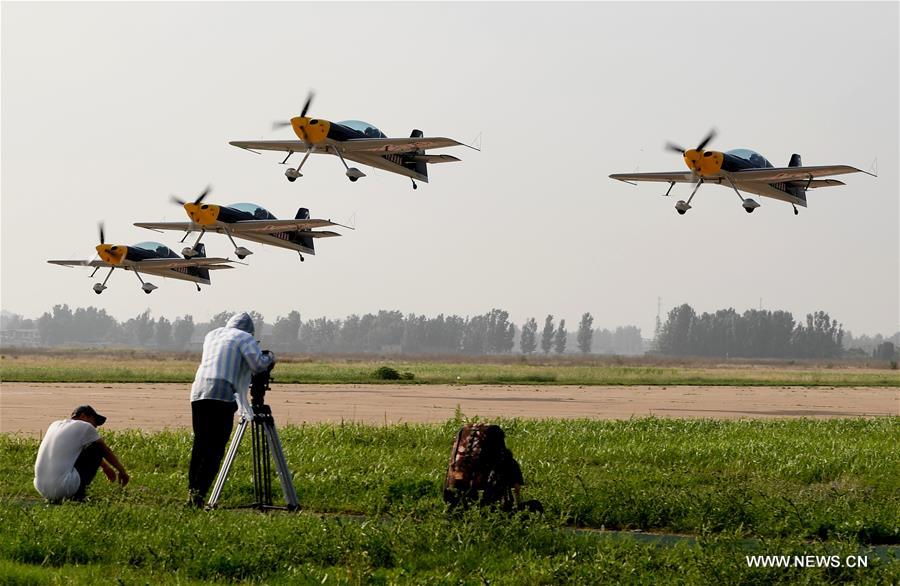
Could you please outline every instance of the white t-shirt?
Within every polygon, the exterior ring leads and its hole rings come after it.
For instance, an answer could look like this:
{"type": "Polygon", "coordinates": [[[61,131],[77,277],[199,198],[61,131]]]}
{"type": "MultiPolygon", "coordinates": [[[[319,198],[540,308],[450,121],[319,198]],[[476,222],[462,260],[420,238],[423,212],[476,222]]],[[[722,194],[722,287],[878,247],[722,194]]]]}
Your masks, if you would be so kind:
{"type": "Polygon", "coordinates": [[[97,429],[86,421],[71,419],[52,422],[40,445],[35,464],[34,488],[44,497],[51,500],[68,497],[77,492],[81,479],[74,466],[83,448],[100,439],[97,429]]]}

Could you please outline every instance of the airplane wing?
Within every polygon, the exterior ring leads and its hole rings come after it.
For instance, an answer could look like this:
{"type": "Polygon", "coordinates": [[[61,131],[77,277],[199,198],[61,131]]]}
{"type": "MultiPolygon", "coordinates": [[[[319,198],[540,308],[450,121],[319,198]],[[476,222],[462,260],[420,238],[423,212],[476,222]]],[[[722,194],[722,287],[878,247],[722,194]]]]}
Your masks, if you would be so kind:
{"type": "Polygon", "coordinates": [[[812,166],[752,169],[732,172],[733,180],[743,182],[750,181],[770,183],[774,182],[797,181],[807,180],[818,177],[859,172],[872,174],[850,166],[844,165],[827,165],[823,166],[812,166]]]}
{"type": "Polygon", "coordinates": [[[652,182],[681,183],[697,183],[698,177],[689,172],[677,172],[662,172],[642,173],[620,174],[613,174],[608,177],[615,179],[625,182],[646,181],[652,182]]]}
{"type": "Polygon", "coordinates": [[[109,267],[116,266],[101,260],[48,260],[47,263],[63,266],[70,266],[68,267],[77,266],[104,267],[109,267]]]}
{"type": "MultiPolygon", "coordinates": [[[[455,146],[466,146],[474,150],[478,149],[452,139],[440,137],[416,137],[414,138],[379,138],[351,139],[341,142],[329,141],[325,150],[332,152],[335,145],[340,145],[343,153],[365,152],[374,153],[401,153],[455,146]]],[[[268,140],[266,141],[232,141],[228,144],[251,151],[262,150],[301,153],[307,150],[308,146],[303,140],[268,140]]],[[[316,149],[321,150],[322,146],[316,149]]]]}
{"type": "MultiPolygon", "coordinates": [[[[337,226],[348,227],[323,219],[293,219],[277,220],[271,219],[269,220],[250,220],[240,221],[228,224],[228,228],[232,235],[237,235],[243,233],[274,233],[331,226],[337,226]]],[[[224,227],[218,225],[202,227],[190,222],[150,222],[146,223],[134,223],[135,226],[154,230],[197,231],[204,229],[208,232],[225,233],[224,227]]]]}
{"type": "Polygon", "coordinates": [[[179,258],[158,258],[150,259],[129,263],[129,265],[141,270],[147,269],[152,270],[175,269],[201,266],[207,268],[232,268],[226,263],[233,262],[225,258],[207,257],[189,259],[179,258]]]}
{"type": "Polygon", "coordinates": [[[247,150],[253,151],[258,150],[280,151],[287,152],[295,152],[300,153],[305,152],[308,147],[306,143],[300,140],[276,140],[274,141],[232,141],[228,143],[234,146],[247,150]]]}
{"type": "Polygon", "coordinates": [[[344,141],[341,144],[343,152],[401,153],[455,146],[466,146],[475,150],[479,150],[452,139],[441,137],[411,137],[409,138],[380,138],[352,139],[344,141]]]}

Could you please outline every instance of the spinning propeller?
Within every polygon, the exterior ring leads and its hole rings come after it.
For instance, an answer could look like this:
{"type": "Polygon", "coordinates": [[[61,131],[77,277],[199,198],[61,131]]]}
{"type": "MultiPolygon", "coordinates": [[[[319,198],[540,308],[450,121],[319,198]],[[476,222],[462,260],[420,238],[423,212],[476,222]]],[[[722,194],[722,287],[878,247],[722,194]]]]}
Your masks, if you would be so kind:
{"type": "MultiPolygon", "coordinates": [[[[193,202],[194,205],[198,205],[204,200],[211,190],[211,186],[207,186],[205,189],[193,202]]],[[[174,195],[169,197],[171,202],[179,205],[184,206],[187,202],[181,199],[174,195]]]]}
{"type": "MultiPolygon", "coordinates": [[[[307,99],[303,107],[299,116],[300,118],[304,118],[310,106],[314,96],[314,92],[310,91],[308,94],[307,99]]],[[[292,121],[275,121],[272,125],[272,129],[275,130],[286,127],[292,126],[292,121]]],[[[308,143],[306,132],[304,125],[300,125],[300,130],[303,136],[304,141],[308,143]]]]}
{"type": "Polygon", "coordinates": [[[722,154],[715,151],[704,151],[705,147],[714,139],[717,133],[713,128],[700,142],[695,149],[686,149],[674,143],[667,142],[665,148],[671,151],[676,152],[682,155],[687,166],[693,174],[708,175],[718,173],[721,168],[723,158],[722,154]]]}

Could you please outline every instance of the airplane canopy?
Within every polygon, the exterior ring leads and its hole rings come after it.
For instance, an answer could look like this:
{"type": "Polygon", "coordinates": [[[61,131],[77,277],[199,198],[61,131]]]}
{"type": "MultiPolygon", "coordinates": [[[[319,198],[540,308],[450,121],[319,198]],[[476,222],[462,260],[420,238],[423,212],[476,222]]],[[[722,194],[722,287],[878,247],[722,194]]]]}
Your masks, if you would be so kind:
{"type": "Polygon", "coordinates": [[[767,159],[757,152],[749,149],[733,149],[735,150],[726,151],[727,154],[749,161],[754,167],[761,168],[767,167],[771,168],[773,166],[767,159]]]}
{"type": "Polygon", "coordinates": [[[139,248],[155,254],[163,258],[181,258],[165,245],[154,241],[146,241],[132,245],[132,248],[139,248]]]}
{"type": "Polygon", "coordinates": [[[264,208],[256,204],[250,203],[236,203],[227,206],[253,215],[254,219],[261,220],[272,219],[276,219],[276,217],[264,208]]]}
{"type": "Polygon", "coordinates": [[[355,120],[347,120],[338,122],[338,124],[345,126],[363,133],[370,138],[388,138],[385,134],[381,132],[378,128],[371,124],[363,121],[355,120]]]}

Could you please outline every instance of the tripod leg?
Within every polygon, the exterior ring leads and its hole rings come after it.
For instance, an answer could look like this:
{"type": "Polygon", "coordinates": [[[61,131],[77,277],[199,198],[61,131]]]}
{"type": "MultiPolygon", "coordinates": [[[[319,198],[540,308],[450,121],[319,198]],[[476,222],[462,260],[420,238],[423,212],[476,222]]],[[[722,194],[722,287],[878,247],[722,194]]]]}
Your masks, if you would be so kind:
{"type": "Polygon", "coordinates": [[[292,477],[287,465],[280,440],[275,426],[274,419],[268,418],[265,424],[265,430],[268,436],[268,441],[276,465],[276,469],[287,506],[289,510],[295,510],[299,508],[299,502],[292,481],[292,477]]]}
{"type": "Polygon", "coordinates": [[[217,505],[229,471],[234,459],[246,428],[249,422],[246,419],[242,418],[238,425],[230,444],[227,453],[215,482],[212,492],[207,504],[207,508],[213,508],[217,505]]]}

